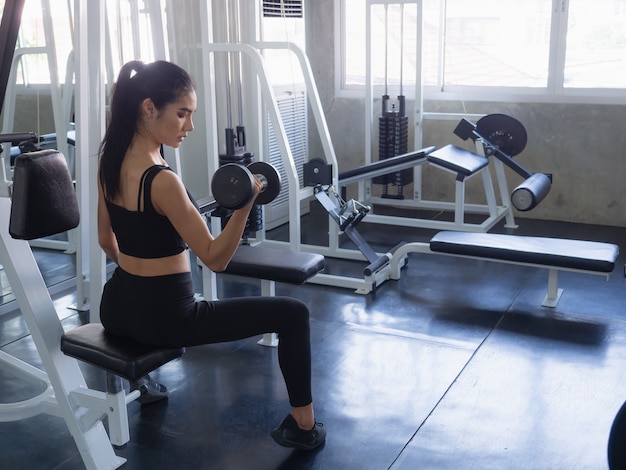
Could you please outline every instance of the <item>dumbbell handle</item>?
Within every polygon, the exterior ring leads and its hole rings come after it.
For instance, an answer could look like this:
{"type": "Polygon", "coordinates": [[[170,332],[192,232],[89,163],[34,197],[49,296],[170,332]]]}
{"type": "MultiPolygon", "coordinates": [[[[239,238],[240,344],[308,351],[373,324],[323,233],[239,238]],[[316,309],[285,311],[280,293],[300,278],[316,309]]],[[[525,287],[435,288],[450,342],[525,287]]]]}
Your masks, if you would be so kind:
{"type": "Polygon", "coordinates": [[[259,180],[261,184],[261,187],[260,192],[264,192],[268,185],[268,181],[266,177],[264,175],[260,174],[253,174],[253,176],[259,180]]]}

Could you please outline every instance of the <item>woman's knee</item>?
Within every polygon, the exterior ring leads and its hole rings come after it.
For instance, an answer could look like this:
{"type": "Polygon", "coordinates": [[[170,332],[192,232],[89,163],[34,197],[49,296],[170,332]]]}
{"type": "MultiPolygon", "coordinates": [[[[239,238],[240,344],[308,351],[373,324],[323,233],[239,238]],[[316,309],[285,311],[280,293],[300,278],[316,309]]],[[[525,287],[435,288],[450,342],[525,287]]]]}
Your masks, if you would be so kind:
{"type": "Polygon", "coordinates": [[[281,310],[284,312],[286,321],[289,329],[304,330],[308,332],[309,330],[309,323],[310,313],[307,305],[303,302],[297,299],[288,297],[277,298],[283,303],[283,307],[281,310]]]}
{"type": "Polygon", "coordinates": [[[293,305],[292,310],[293,314],[298,317],[300,321],[308,323],[309,322],[310,312],[307,305],[303,302],[297,299],[291,298],[291,300],[293,305]]]}

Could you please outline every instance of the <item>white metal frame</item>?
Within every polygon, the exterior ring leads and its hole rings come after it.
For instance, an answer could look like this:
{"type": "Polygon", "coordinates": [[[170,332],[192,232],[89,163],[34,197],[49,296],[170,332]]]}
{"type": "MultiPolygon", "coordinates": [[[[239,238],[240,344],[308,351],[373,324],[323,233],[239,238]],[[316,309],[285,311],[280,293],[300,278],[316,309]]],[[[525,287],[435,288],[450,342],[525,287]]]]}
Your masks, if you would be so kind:
{"type": "MultiPolygon", "coordinates": [[[[207,148],[215,150],[207,152],[209,158],[208,162],[209,174],[213,174],[218,167],[218,147],[215,86],[216,76],[219,72],[215,55],[222,53],[240,53],[246,60],[247,70],[256,78],[250,82],[258,84],[258,109],[266,109],[273,126],[289,188],[289,241],[285,242],[266,239],[264,229],[257,234],[257,242],[270,246],[298,251],[303,251],[321,254],[327,257],[361,261],[366,261],[365,257],[356,249],[339,248],[340,229],[329,216],[329,246],[325,247],[316,245],[303,244],[301,230],[302,204],[308,202],[313,196],[313,188],[307,187],[301,188],[297,171],[272,86],[269,81],[262,52],[266,49],[276,49],[288,51],[295,56],[303,74],[307,98],[320,138],[326,163],[337,169],[338,165],[335,153],[310,64],[306,55],[296,44],[289,42],[269,42],[250,40],[249,44],[239,43],[212,43],[211,17],[208,7],[202,5],[202,13],[203,17],[202,46],[205,86],[207,126],[207,148]]],[[[310,279],[310,283],[349,288],[364,294],[371,292],[379,285],[389,279],[388,268],[384,266],[377,271],[362,277],[341,276],[321,273],[310,279]]],[[[333,175],[333,187],[338,188],[337,171],[333,175]]],[[[205,287],[209,293],[212,287],[209,282],[205,287]]],[[[391,253],[379,254],[391,258],[391,253]]]]}
{"type": "MultiPolygon", "coordinates": [[[[362,222],[421,228],[466,231],[487,231],[502,219],[506,217],[506,227],[516,228],[508,193],[503,190],[508,186],[501,162],[490,160],[490,164],[494,169],[501,196],[501,206],[497,205],[494,187],[489,168],[482,170],[483,184],[487,204],[465,204],[465,181],[455,181],[454,201],[432,201],[424,198],[422,186],[423,166],[429,162],[425,159],[414,166],[413,179],[413,198],[398,200],[373,196],[371,179],[358,181],[358,197],[360,201],[371,206],[372,210],[362,222]],[[448,221],[406,216],[395,216],[376,213],[376,205],[429,210],[454,212],[454,221],[448,221]],[[486,218],[476,223],[465,222],[465,213],[487,214],[486,218]]],[[[366,13],[366,38],[365,157],[365,164],[372,163],[374,130],[374,89],[372,77],[372,41],[371,20],[372,9],[375,5],[408,4],[416,4],[418,24],[422,23],[422,0],[367,0],[366,13]]],[[[416,58],[415,101],[413,118],[414,126],[414,144],[416,149],[423,148],[422,136],[424,119],[451,120],[458,120],[463,117],[475,119],[482,116],[457,113],[428,113],[423,111],[422,58],[419,53],[416,58]]],[[[416,51],[422,51],[422,30],[418,27],[416,35],[416,51]]],[[[477,153],[484,156],[482,145],[477,145],[477,153]]]]}
{"type": "MultiPolygon", "coordinates": [[[[74,163],[70,156],[70,148],[67,141],[67,135],[70,130],[69,113],[69,103],[72,89],[67,87],[67,81],[72,79],[67,74],[71,72],[71,57],[68,57],[66,67],[66,82],[63,86],[59,80],[59,71],[54,34],[54,28],[51,15],[50,0],[41,0],[45,46],[19,48],[14,53],[10,74],[7,85],[5,107],[3,115],[2,133],[14,132],[14,123],[16,108],[17,72],[19,64],[26,55],[45,55],[48,64],[51,81],[49,87],[51,98],[54,126],[57,137],[55,147],[65,156],[69,164],[74,163]]],[[[31,240],[31,246],[64,251],[68,253],[75,253],[77,249],[76,232],[72,230],[67,233],[68,240],[43,239],[31,240]]],[[[70,165],[71,171],[74,171],[73,165],[70,165]]]]}
{"type": "Polygon", "coordinates": [[[28,242],[11,238],[8,232],[11,202],[7,193],[9,188],[5,181],[5,192],[0,198],[0,220],[5,228],[0,233],[0,262],[3,266],[46,372],[4,352],[0,352],[0,367],[11,372],[22,380],[42,387],[44,391],[34,397],[0,405],[0,421],[17,421],[44,413],[63,418],[75,442],[87,469],[111,469],[120,467],[127,460],[114,454],[113,445],[124,445],[129,439],[127,404],[139,397],[140,392],[136,391],[128,395],[123,391],[114,394],[88,389],[77,361],[64,355],[59,348],[64,331],[53,303],[28,242]],[[104,417],[108,418],[110,438],[102,422],[104,417]]]}
{"type": "MultiPolygon", "coordinates": [[[[59,347],[64,330],[28,242],[11,238],[8,232],[11,208],[11,182],[5,178],[0,183],[0,225],[5,228],[0,232],[0,260],[41,359],[45,372],[5,353],[0,353],[0,367],[8,370],[27,382],[40,385],[44,391],[34,397],[0,405],[0,421],[14,421],[45,413],[63,418],[77,446],[86,468],[99,470],[120,468],[127,460],[114,454],[113,444],[122,446],[129,441],[127,405],[141,395],[137,390],[126,395],[123,390],[116,393],[107,393],[89,389],[77,361],[63,354],[59,347]],[[109,436],[102,421],[106,417],[108,421],[109,436]]],[[[96,211],[97,195],[91,191],[88,182],[95,179],[97,152],[85,150],[92,146],[96,148],[102,136],[103,110],[104,101],[101,60],[103,56],[103,3],[76,0],[78,57],[76,109],[79,125],[77,129],[77,161],[79,210],[84,216],[78,229],[86,248],[89,232],[95,240],[96,211]]],[[[94,256],[96,250],[91,250],[92,279],[104,276],[104,255],[94,256]]],[[[101,287],[96,281],[90,286],[98,292],[94,299],[99,298],[101,287]]]]}

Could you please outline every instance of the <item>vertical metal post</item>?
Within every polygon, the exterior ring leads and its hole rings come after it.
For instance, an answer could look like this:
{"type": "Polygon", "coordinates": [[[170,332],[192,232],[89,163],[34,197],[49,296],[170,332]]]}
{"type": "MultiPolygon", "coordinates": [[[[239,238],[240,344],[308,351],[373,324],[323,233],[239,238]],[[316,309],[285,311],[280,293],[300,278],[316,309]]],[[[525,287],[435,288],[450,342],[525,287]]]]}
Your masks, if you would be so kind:
{"type": "Polygon", "coordinates": [[[76,23],[75,39],[76,51],[76,136],[77,192],[81,221],[79,227],[80,245],[77,255],[77,274],[88,278],[87,290],[90,312],[90,321],[99,322],[99,314],[100,298],[105,279],[105,256],[99,246],[97,236],[97,191],[98,151],[99,144],[104,134],[105,85],[104,80],[104,3],[84,0],[75,0],[76,23]]]}
{"type": "MultiPolygon", "coordinates": [[[[5,270],[14,294],[38,352],[47,375],[54,389],[58,415],[64,418],[69,430],[72,435],[87,469],[113,469],[123,465],[126,459],[116,456],[114,452],[102,422],[98,422],[88,429],[83,429],[74,403],[70,401],[69,394],[72,390],[87,388],[77,361],[66,356],[60,350],[60,343],[63,329],[48,291],[27,241],[12,239],[5,229],[0,234],[0,262],[5,270]]],[[[0,197],[0,222],[5,228],[9,224],[11,205],[9,197],[0,197]]]]}
{"type": "Polygon", "coordinates": [[[12,63],[20,25],[25,0],[16,0],[11,2],[5,2],[2,18],[0,25],[0,111],[2,111],[12,63]]]}

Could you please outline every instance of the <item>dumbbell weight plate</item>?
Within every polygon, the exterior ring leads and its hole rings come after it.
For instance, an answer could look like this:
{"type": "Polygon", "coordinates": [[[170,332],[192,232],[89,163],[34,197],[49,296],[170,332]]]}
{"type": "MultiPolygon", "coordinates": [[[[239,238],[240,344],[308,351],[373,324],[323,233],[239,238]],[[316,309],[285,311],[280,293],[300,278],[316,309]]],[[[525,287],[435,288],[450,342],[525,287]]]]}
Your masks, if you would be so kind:
{"type": "Polygon", "coordinates": [[[261,175],[266,179],[267,184],[264,190],[259,194],[255,200],[255,204],[266,204],[274,200],[280,192],[281,188],[281,177],[277,169],[273,166],[264,162],[254,162],[247,166],[247,169],[254,175],[261,175]]]}
{"type": "Polygon", "coordinates": [[[250,201],[253,194],[252,189],[255,183],[253,175],[247,168],[235,163],[230,163],[222,166],[217,170],[212,179],[211,184],[211,192],[217,203],[223,208],[235,210],[239,209],[247,205],[250,201]]]}

